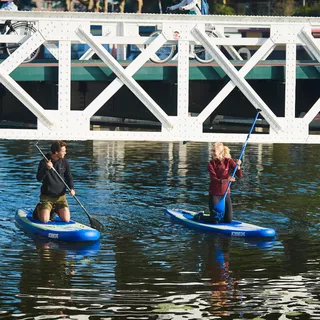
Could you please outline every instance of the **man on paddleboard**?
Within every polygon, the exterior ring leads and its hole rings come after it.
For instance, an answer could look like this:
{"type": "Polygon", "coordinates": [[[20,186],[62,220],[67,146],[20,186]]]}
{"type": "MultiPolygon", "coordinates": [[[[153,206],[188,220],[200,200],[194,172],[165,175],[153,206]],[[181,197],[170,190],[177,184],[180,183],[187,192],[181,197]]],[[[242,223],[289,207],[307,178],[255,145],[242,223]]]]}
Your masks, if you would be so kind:
{"type": "Polygon", "coordinates": [[[50,219],[50,214],[53,209],[63,221],[68,222],[70,221],[70,212],[66,196],[66,187],[64,182],[69,186],[71,195],[75,197],[74,185],[69,163],[67,159],[65,159],[66,151],[66,143],[62,141],[55,141],[51,146],[51,154],[47,155],[46,159],[41,160],[39,164],[36,178],[40,182],[42,182],[40,198],[40,202],[37,206],[33,214],[34,218],[39,220],[44,223],[47,223],[50,219]]]}

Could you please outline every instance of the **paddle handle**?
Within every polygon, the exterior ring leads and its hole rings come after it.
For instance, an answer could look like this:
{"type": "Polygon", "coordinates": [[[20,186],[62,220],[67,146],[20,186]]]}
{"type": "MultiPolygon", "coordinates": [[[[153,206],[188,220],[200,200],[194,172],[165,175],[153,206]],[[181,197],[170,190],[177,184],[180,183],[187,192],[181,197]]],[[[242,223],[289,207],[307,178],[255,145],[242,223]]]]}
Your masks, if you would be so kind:
{"type": "MultiPolygon", "coordinates": [[[[244,143],[238,160],[241,160],[243,156],[245,150],[250,136],[253,130],[257,120],[261,111],[260,109],[257,109],[257,113],[251,127],[246,139],[244,143]]],[[[229,189],[232,183],[232,181],[229,181],[228,185],[223,197],[223,199],[224,201],[226,197],[229,189]]],[[[234,177],[236,172],[238,168],[238,164],[236,162],[236,165],[232,174],[231,177],[234,177]]]]}

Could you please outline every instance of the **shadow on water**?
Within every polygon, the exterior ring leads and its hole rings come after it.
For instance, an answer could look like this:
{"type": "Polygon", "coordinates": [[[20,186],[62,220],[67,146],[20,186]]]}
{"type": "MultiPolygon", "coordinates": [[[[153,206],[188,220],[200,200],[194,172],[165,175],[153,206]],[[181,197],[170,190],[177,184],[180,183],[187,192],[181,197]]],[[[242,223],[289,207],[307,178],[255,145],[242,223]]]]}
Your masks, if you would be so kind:
{"type": "MultiPolygon", "coordinates": [[[[276,239],[266,241],[220,236],[195,230],[176,223],[165,217],[162,209],[177,207],[195,211],[206,210],[208,183],[207,164],[210,154],[210,145],[205,143],[116,142],[90,141],[68,143],[68,153],[79,199],[90,213],[106,226],[101,240],[92,247],[82,247],[47,241],[35,241],[15,227],[14,216],[17,207],[33,207],[38,200],[40,184],[34,180],[40,156],[31,141],[0,141],[0,201],[2,212],[0,219],[0,319],[181,319],[240,319],[315,319],[320,317],[318,280],[320,276],[318,248],[319,240],[319,153],[317,147],[306,145],[248,145],[243,161],[244,178],[231,186],[235,219],[275,229],[277,233],[276,239]]],[[[69,201],[73,219],[88,224],[87,217],[70,196],[69,201]]],[[[235,158],[240,152],[242,144],[230,144],[232,154],[235,158]]],[[[39,142],[45,153],[49,148],[48,142],[39,142]]]]}

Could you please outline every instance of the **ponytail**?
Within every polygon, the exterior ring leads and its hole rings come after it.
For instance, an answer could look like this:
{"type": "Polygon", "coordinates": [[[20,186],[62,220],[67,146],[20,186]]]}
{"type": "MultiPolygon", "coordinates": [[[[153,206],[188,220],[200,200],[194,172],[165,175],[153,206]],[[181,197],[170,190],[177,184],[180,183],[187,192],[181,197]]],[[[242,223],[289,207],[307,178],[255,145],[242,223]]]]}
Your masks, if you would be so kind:
{"type": "Polygon", "coordinates": [[[231,158],[230,151],[229,147],[225,146],[223,146],[223,151],[224,149],[223,153],[223,157],[226,158],[231,158]]]}

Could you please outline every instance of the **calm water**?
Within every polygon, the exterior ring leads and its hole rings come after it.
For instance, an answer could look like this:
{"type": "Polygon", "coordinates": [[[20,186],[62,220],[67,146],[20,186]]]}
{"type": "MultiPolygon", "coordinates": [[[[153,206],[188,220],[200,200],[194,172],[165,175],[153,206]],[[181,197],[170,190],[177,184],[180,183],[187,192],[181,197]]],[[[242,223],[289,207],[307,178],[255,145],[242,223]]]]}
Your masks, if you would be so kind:
{"type": "MultiPolygon", "coordinates": [[[[319,254],[320,178],[319,145],[247,145],[243,166],[245,177],[233,187],[233,202],[236,219],[276,229],[277,237],[271,241],[236,239],[197,231],[172,222],[164,216],[163,209],[176,207],[197,210],[206,209],[208,181],[206,166],[209,158],[209,144],[191,143],[185,145],[177,143],[105,142],[71,142],[68,147],[68,157],[71,163],[78,197],[88,211],[106,226],[100,242],[90,246],[77,246],[32,239],[15,226],[14,215],[18,207],[34,207],[37,201],[40,185],[34,178],[41,157],[31,141],[1,141],[0,143],[0,206],[0,319],[255,319],[320,319],[320,259],[319,254]]],[[[87,223],[86,216],[71,196],[69,201],[74,219],[87,223]]],[[[235,159],[241,150],[241,144],[229,144],[235,159]]],[[[50,143],[40,141],[40,147],[47,152],[50,143]]]]}

